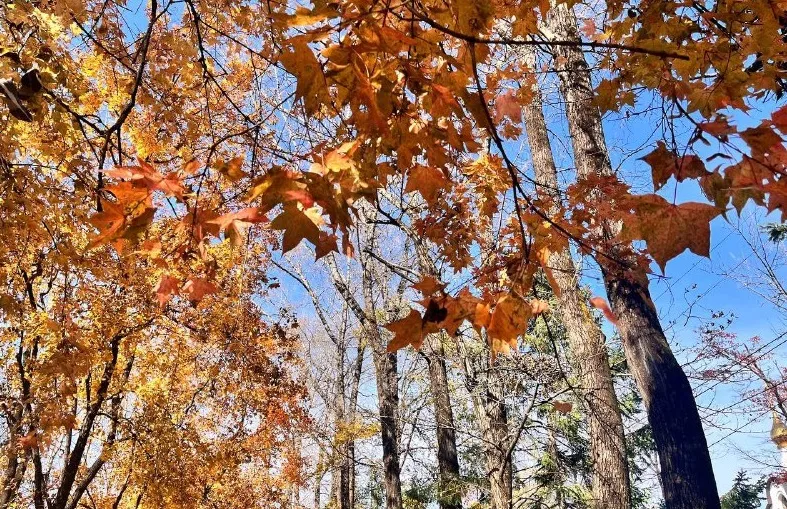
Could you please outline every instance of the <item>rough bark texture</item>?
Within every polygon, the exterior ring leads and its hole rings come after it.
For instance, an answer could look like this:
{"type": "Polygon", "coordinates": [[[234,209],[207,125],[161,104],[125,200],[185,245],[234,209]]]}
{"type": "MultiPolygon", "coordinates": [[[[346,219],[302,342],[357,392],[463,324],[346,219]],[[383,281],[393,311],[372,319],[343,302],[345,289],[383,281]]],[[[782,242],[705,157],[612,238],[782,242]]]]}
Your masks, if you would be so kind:
{"type": "Polygon", "coordinates": [[[375,345],[374,352],[377,380],[378,402],[380,415],[384,473],[383,480],[385,489],[387,509],[401,509],[402,503],[397,425],[398,409],[398,392],[397,357],[395,353],[384,353],[385,346],[383,343],[381,352],[375,345]]]}
{"type": "Polygon", "coordinates": [[[491,509],[511,509],[513,484],[512,470],[512,457],[511,453],[507,410],[505,404],[500,397],[493,384],[488,387],[485,397],[484,408],[486,415],[486,425],[482,427],[482,434],[485,444],[487,469],[490,481],[491,509]]]}
{"type": "MultiPolygon", "coordinates": [[[[354,422],[356,417],[358,397],[365,353],[365,344],[361,341],[357,348],[357,352],[352,377],[350,397],[350,422],[354,422]]],[[[356,496],[356,471],[355,467],[356,461],[355,456],[355,444],[354,440],[349,440],[347,448],[347,456],[350,464],[349,495],[351,508],[355,508],[356,496]]]]}
{"type": "MultiPolygon", "coordinates": [[[[337,509],[351,509],[350,478],[350,472],[352,467],[350,463],[348,443],[343,443],[337,448],[338,458],[338,464],[335,470],[333,479],[334,487],[334,495],[337,509]]],[[[337,376],[335,393],[336,397],[335,403],[335,418],[337,431],[347,420],[347,411],[345,401],[345,369],[344,364],[346,353],[346,345],[344,341],[339,344],[337,359],[337,376]]]]}
{"type": "MultiPolygon", "coordinates": [[[[660,324],[648,287],[647,275],[643,272],[622,271],[619,267],[606,267],[603,274],[610,303],[619,320],[619,327],[628,364],[643,398],[658,451],[661,469],[660,475],[667,509],[717,509],[720,505],[706,440],[690,385],[669,346],[660,324]]],[[[612,174],[599,111],[592,103],[593,93],[588,65],[580,48],[572,46],[554,46],[561,91],[564,98],[577,171],[580,176],[612,174]]],[[[564,4],[558,4],[550,22],[556,40],[580,40],[573,11],[564,4]]]]}
{"type": "MultiPolygon", "coordinates": [[[[570,253],[567,249],[550,255],[549,263],[560,292],[557,309],[565,326],[571,352],[572,366],[579,379],[579,391],[588,415],[593,472],[592,483],[593,507],[600,509],[628,509],[632,504],[623,425],[617,397],[615,392],[603,333],[597,323],[593,320],[580,289],[577,271],[570,253]]],[[[536,179],[542,191],[558,200],[558,183],[557,174],[542,108],[542,101],[539,88],[536,84],[533,88],[533,100],[523,111],[529,145],[536,179]]],[[[523,49],[526,63],[532,68],[536,68],[535,47],[526,45],[523,49]]]]}
{"type": "Polygon", "coordinates": [[[459,467],[453,413],[451,404],[446,366],[443,347],[438,336],[432,335],[427,340],[426,356],[429,368],[430,384],[437,427],[437,451],[440,482],[439,505],[441,509],[461,509],[461,498],[457,489],[459,474],[459,467]]]}

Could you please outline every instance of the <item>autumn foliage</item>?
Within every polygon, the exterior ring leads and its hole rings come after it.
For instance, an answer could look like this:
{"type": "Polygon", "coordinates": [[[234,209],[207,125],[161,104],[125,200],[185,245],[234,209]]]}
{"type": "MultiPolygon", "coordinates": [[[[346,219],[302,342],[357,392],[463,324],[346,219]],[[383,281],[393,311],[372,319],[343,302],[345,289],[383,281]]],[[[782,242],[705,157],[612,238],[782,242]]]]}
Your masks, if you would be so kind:
{"type": "MultiPolygon", "coordinates": [[[[550,255],[570,249],[593,260],[603,272],[635,280],[685,252],[709,256],[712,221],[754,205],[787,220],[787,107],[779,103],[785,88],[787,5],[782,1],[608,1],[602,3],[488,0],[258,2],[249,0],[49,1],[15,0],[0,7],[0,247],[0,351],[6,475],[0,502],[76,508],[89,486],[96,507],[273,507],[298,491],[302,458],[293,439],[306,424],[295,327],[288,312],[272,315],[259,302],[271,289],[271,260],[306,244],[317,260],[358,257],[356,234],[372,209],[424,240],[448,271],[411,280],[420,299],[384,327],[391,333],[388,349],[421,348],[427,336],[443,331],[454,338],[465,325],[487,337],[493,356],[514,350],[535,319],[551,310],[533,282],[542,275],[558,295],[550,255]],[[529,168],[509,155],[524,129],[522,114],[541,71],[517,56],[523,45],[543,51],[570,45],[588,51],[598,76],[592,99],[601,112],[620,112],[642,101],[656,104],[683,135],[664,129],[637,164],[654,186],[652,194],[616,175],[571,173],[558,194],[538,183],[529,168]],[[568,7],[581,13],[581,40],[561,40],[545,28],[556,9],[568,7]],[[662,191],[671,182],[700,190],[695,201],[680,201],[662,191]]],[[[587,300],[614,324],[620,318],[601,295],[587,300]]]]}

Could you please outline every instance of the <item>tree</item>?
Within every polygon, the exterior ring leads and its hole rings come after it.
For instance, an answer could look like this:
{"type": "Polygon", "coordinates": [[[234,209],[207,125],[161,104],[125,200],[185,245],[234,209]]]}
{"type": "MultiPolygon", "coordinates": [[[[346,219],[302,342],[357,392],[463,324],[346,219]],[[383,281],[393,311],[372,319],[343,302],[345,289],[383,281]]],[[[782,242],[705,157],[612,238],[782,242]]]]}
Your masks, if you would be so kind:
{"type": "Polygon", "coordinates": [[[722,509],[756,509],[761,506],[762,494],[766,484],[764,480],[760,480],[755,482],[750,482],[745,472],[741,470],[737,473],[730,491],[725,494],[721,497],[721,505],[722,509]]]}
{"type": "MultiPolygon", "coordinates": [[[[596,508],[625,508],[631,506],[630,482],[625,452],[625,439],[618,401],[615,392],[603,333],[599,325],[592,320],[586,298],[579,288],[579,275],[568,248],[548,255],[548,264],[559,292],[558,305],[572,350],[572,360],[579,377],[583,403],[587,407],[593,455],[593,498],[596,508]]],[[[532,156],[536,180],[543,192],[549,193],[557,205],[560,201],[557,171],[553,157],[542,106],[542,99],[538,84],[534,81],[531,102],[523,110],[528,141],[532,156]]],[[[533,69],[537,68],[535,48],[525,48],[526,63],[533,69]]]]}
{"type": "MultiPolygon", "coordinates": [[[[272,256],[249,237],[246,230],[263,224],[265,245],[294,250],[304,240],[337,268],[342,256],[358,257],[364,279],[375,279],[375,263],[363,249],[355,252],[357,233],[375,239],[375,229],[397,222],[385,215],[380,196],[419,194],[425,205],[408,226],[430,243],[430,253],[452,271],[415,309],[386,310],[379,315],[370,284],[357,289],[334,277],[338,290],[365,329],[377,374],[389,507],[401,507],[397,355],[389,349],[384,325],[394,332],[391,348],[422,344],[427,336],[444,332],[454,339],[467,321],[491,356],[515,350],[533,320],[547,312],[532,282],[542,270],[560,294],[549,256],[574,250],[594,259],[602,271],[611,307],[601,297],[587,303],[599,307],[618,325],[631,371],[637,378],[661,458],[664,490],[668,508],[716,507],[719,504],[711,467],[691,388],[669,347],[647,288],[651,261],[665,270],[667,263],[687,249],[699,255],[710,255],[710,223],[731,205],[739,211],[748,203],[785,217],[786,109],[770,99],[784,94],[785,8],[768,1],[688,3],[678,0],[634,4],[610,1],[584,23],[582,36],[568,4],[526,0],[512,3],[497,0],[381,4],[363,1],[316,2],[311,8],[290,3],[150,0],[130,19],[125,1],[5,2],[0,12],[0,92],[6,105],[0,110],[5,129],[0,133],[4,217],[0,228],[0,263],[10,296],[1,302],[12,315],[26,306],[31,319],[42,319],[50,288],[68,287],[62,280],[107,281],[108,286],[139,279],[139,295],[153,295],[161,307],[188,301],[198,303],[247,277],[241,272],[235,279],[224,277],[249,259],[272,256]],[[564,93],[577,172],[559,202],[507,151],[506,140],[518,140],[523,127],[521,109],[531,103],[532,89],[519,86],[531,69],[506,55],[512,47],[538,46],[552,50],[564,93]],[[636,195],[624,180],[613,174],[602,131],[601,112],[650,100],[664,111],[663,130],[652,151],[643,155],[655,193],[636,195]],[[670,180],[697,182],[708,202],[678,203],[660,189],[670,180]],[[112,273],[93,275],[94,257],[100,257],[121,267],[112,273]],[[591,56],[603,78],[594,87],[585,60],[591,56]],[[69,245],[72,232],[90,237],[69,245]],[[49,271],[48,259],[57,259],[57,271],[49,271]],[[704,144],[719,149],[706,157],[704,144]]],[[[13,390],[22,402],[10,415],[12,439],[25,438],[43,416],[28,407],[28,385],[39,361],[46,326],[32,323],[34,334],[9,336],[5,343],[9,366],[20,374],[13,390]]],[[[96,426],[95,397],[111,403],[111,380],[125,359],[117,329],[107,330],[108,354],[79,375],[90,378],[84,409],[86,428],[96,426]]],[[[46,505],[46,482],[40,447],[30,447],[34,506],[46,505]]],[[[486,409],[497,414],[489,430],[510,435],[503,425],[512,409],[491,389],[486,409]]],[[[73,486],[74,468],[64,469],[62,492],[55,495],[58,505],[73,486]]],[[[258,291],[223,294],[239,301],[259,299],[258,291]]],[[[21,468],[9,470],[4,493],[16,485],[21,468]]],[[[507,447],[502,457],[500,482],[507,493],[507,447]]],[[[250,277],[265,282],[265,264],[250,277]]],[[[76,458],[89,448],[79,436],[76,458]]]]}
{"type": "MultiPolygon", "coordinates": [[[[619,264],[602,265],[603,277],[622,338],[628,362],[644,400],[660,459],[662,483],[667,507],[716,507],[718,496],[707,443],[689,382],[672,352],[663,331],[649,291],[646,271],[633,266],[625,245],[609,246],[619,264]]],[[[560,80],[561,92],[566,101],[566,111],[579,178],[613,175],[599,111],[594,105],[589,70],[583,55],[573,46],[558,46],[555,51],[560,80]]],[[[569,7],[559,6],[554,10],[552,28],[560,39],[579,40],[574,13],[569,7]]],[[[620,225],[612,223],[601,223],[602,234],[614,236],[620,225]]]]}

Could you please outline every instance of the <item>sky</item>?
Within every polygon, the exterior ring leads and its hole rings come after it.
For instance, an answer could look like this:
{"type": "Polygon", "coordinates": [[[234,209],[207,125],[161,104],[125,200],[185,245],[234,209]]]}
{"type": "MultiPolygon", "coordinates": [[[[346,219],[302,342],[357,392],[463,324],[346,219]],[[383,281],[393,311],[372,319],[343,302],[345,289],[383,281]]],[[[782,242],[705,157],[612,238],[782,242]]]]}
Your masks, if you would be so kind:
{"type": "MultiPolygon", "coordinates": [[[[750,249],[735,231],[737,215],[730,211],[728,221],[720,217],[713,221],[711,257],[706,259],[687,252],[668,263],[664,275],[654,265],[651,291],[670,341],[680,362],[687,363],[692,357],[691,348],[697,344],[697,326],[715,311],[734,312],[736,317],[730,329],[742,339],[758,336],[766,342],[787,331],[787,318],[766,301],[722,273],[726,270],[746,271],[751,269],[750,249]]],[[[744,414],[724,422],[725,429],[707,425],[706,432],[712,455],[719,493],[728,491],[737,471],[744,468],[755,478],[773,468],[762,465],[762,459],[775,465],[778,455],[768,436],[771,420],[769,415],[744,414]]],[[[608,114],[605,118],[606,134],[613,165],[638,192],[652,192],[647,165],[637,159],[653,148],[653,144],[661,135],[655,114],[644,113],[648,108],[640,102],[635,109],[625,112],[608,114]]],[[[552,130],[553,149],[558,166],[571,173],[570,146],[558,102],[547,99],[546,113],[552,130]]],[[[693,382],[700,393],[699,406],[726,406],[740,401],[740,395],[725,383],[706,391],[707,386],[693,382]]],[[[679,203],[686,201],[705,201],[696,185],[670,182],[660,194],[679,203]]],[[[305,297],[299,288],[282,275],[282,281],[294,302],[300,302],[302,313],[309,313],[305,297]]],[[[144,26],[144,14],[137,8],[144,4],[143,0],[129,2],[130,10],[128,20],[137,30],[144,26]]],[[[598,295],[604,295],[604,289],[591,270],[584,282],[598,295]]],[[[759,113],[756,109],[750,118],[737,114],[732,119],[741,124],[757,122],[759,113]]],[[[778,217],[757,217],[758,222],[776,222],[778,217]]],[[[787,349],[783,343],[775,353],[784,357],[787,349]]],[[[607,325],[608,336],[615,332],[607,325]]],[[[511,144],[514,152],[522,148],[511,144]]],[[[744,218],[753,211],[745,210],[744,218]]],[[[717,147],[708,147],[709,154],[717,147]]]]}

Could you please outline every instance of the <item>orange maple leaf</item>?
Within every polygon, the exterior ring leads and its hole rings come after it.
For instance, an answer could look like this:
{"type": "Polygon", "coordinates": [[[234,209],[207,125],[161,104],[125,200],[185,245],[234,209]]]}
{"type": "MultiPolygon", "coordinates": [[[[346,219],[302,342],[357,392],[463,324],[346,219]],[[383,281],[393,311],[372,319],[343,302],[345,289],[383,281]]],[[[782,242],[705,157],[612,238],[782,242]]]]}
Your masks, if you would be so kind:
{"type": "Polygon", "coordinates": [[[687,249],[700,256],[709,256],[710,242],[710,221],[724,211],[712,205],[694,202],[689,202],[675,205],[658,195],[650,195],[633,196],[629,199],[635,213],[625,221],[624,235],[631,240],[641,239],[646,241],[648,252],[664,272],[667,262],[680,254],[687,249]]]}
{"type": "Polygon", "coordinates": [[[282,249],[285,253],[293,249],[304,239],[308,240],[316,246],[319,242],[319,232],[318,223],[321,222],[319,214],[316,209],[307,209],[304,211],[300,210],[294,203],[289,203],[284,206],[283,212],[274,219],[270,224],[273,229],[284,231],[282,249]]]}
{"type": "Polygon", "coordinates": [[[154,290],[155,293],[160,306],[164,307],[168,301],[172,298],[172,296],[178,292],[179,285],[179,281],[175,278],[164,273],[159,280],[154,290]]]}
{"type": "Polygon", "coordinates": [[[650,165],[655,190],[658,190],[666,184],[670,177],[674,176],[677,181],[681,182],[688,178],[700,178],[708,173],[702,160],[695,155],[678,156],[675,152],[669,150],[663,142],[659,140],[657,148],[642,159],[650,165]]]}
{"type": "MultiPolygon", "coordinates": [[[[387,352],[394,352],[411,344],[417,351],[421,347],[426,333],[423,320],[420,313],[412,309],[406,317],[385,325],[385,328],[394,333],[394,338],[387,344],[387,352]]],[[[438,329],[435,328],[434,333],[438,329]]]]}
{"type": "Polygon", "coordinates": [[[436,200],[440,191],[448,186],[448,181],[441,170],[430,166],[417,165],[410,170],[406,187],[404,192],[409,192],[418,191],[429,204],[433,204],[436,200]]]}
{"type": "Polygon", "coordinates": [[[186,282],[182,288],[182,291],[186,293],[190,301],[195,302],[201,301],[205,296],[216,292],[217,290],[216,286],[205,278],[199,277],[193,277],[186,282]]]}

